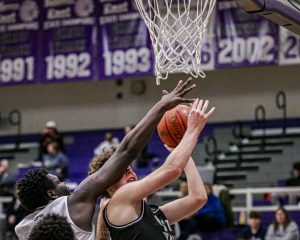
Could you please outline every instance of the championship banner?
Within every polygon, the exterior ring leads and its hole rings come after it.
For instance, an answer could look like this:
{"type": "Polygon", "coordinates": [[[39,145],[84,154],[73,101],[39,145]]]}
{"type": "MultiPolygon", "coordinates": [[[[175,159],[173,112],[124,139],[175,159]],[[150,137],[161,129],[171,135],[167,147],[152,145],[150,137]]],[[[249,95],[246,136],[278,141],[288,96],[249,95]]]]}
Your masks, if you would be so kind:
{"type": "Polygon", "coordinates": [[[209,20],[206,30],[204,33],[203,44],[202,42],[201,53],[201,65],[203,70],[214,70],[215,68],[215,53],[216,49],[215,48],[216,44],[215,39],[215,24],[216,12],[216,8],[214,8],[213,12],[210,17],[209,20]]]}
{"type": "Polygon", "coordinates": [[[0,0],[0,85],[10,85],[22,83],[32,83],[38,81],[38,62],[39,54],[38,50],[39,40],[39,6],[37,5],[37,1],[29,0],[0,0]]]}
{"type": "Polygon", "coordinates": [[[93,37],[95,30],[95,7],[94,0],[43,0],[42,13],[43,19],[42,23],[43,33],[41,50],[42,54],[42,81],[45,82],[69,81],[86,80],[92,80],[94,76],[93,61],[93,53],[95,49],[95,44],[93,44],[93,37]]]}
{"type": "Polygon", "coordinates": [[[279,26],[255,14],[248,14],[243,9],[239,8],[235,2],[231,0],[219,0],[217,3],[217,7],[216,42],[216,68],[246,67],[250,66],[279,64],[278,63],[279,26]]]}
{"type": "Polygon", "coordinates": [[[280,63],[281,65],[294,64],[299,64],[300,62],[300,36],[286,29],[281,27],[280,30],[280,63]]]}
{"type": "Polygon", "coordinates": [[[98,46],[99,73],[98,75],[100,80],[107,79],[113,79],[126,77],[143,76],[149,76],[153,75],[154,69],[154,56],[152,51],[151,40],[147,28],[136,7],[135,0],[119,1],[121,0],[97,0],[98,8],[97,26],[98,26],[98,46]]]}

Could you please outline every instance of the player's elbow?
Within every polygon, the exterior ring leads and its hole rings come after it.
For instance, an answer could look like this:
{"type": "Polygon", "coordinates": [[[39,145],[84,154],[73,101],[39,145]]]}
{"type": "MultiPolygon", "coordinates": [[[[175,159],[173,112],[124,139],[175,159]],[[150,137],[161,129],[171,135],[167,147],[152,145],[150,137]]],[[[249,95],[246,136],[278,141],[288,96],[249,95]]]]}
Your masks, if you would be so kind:
{"type": "Polygon", "coordinates": [[[198,193],[200,194],[195,194],[191,196],[193,204],[195,211],[197,211],[203,207],[206,203],[208,199],[207,194],[205,193],[198,193]]]}
{"type": "Polygon", "coordinates": [[[181,168],[175,165],[168,165],[163,168],[164,173],[170,180],[174,180],[178,179],[181,175],[183,171],[182,170],[181,168]]]}
{"type": "Polygon", "coordinates": [[[208,200],[208,196],[207,196],[206,192],[203,194],[202,195],[199,199],[200,204],[200,208],[201,208],[206,204],[208,200]]]}

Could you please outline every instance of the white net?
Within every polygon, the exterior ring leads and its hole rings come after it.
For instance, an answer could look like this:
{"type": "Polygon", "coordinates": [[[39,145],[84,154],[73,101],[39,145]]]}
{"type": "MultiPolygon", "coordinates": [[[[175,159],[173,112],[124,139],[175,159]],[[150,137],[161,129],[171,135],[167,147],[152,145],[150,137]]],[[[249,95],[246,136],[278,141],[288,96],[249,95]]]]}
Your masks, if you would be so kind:
{"type": "Polygon", "coordinates": [[[135,0],[139,11],[141,14],[149,30],[156,59],[155,67],[156,81],[159,85],[161,79],[166,79],[169,73],[178,72],[183,72],[187,74],[191,74],[194,77],[200,77],[204,78],[205,74],[201,67],[201,48],[204,35],[209,19],[215,5],[216,0],[135,0]]]}

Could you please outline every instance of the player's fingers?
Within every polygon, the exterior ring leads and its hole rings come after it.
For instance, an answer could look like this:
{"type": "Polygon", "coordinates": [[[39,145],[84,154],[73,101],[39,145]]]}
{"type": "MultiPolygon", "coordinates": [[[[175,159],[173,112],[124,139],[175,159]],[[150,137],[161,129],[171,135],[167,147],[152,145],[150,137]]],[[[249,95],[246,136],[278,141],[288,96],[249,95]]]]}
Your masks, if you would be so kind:
{"type": "Polygon", "coordinates": [[[190,103],[191,105],[192,106],[195,100],[196,99],[190,99],[180,98],[180,102],[183,103],[190,103]]]}
{"type": "Polygon", "coordinates": [[[184,96],[185,95],[193,89],[196,88],[196,84],[194,84],[186,88],[181,92],[180,91],[180,96],[184,96]]]}
{"type": "Polygon", "coordinates": [[[206,117],[210,117],[208,116],[212,115],[216,108],[214,107],[212,107],[209,112],[205,114],[206,117]]]}
{"type": "Polygon", "coordinates": [[[164,90],[162,90],[162,94],[164,95],[168,95],[169,94],[168,91],[164,90]]]}
{"type": "Polygon", "coordinates": [[[201,99],[198,104],[197,107],[197,111],[200,112],[201,112],[201,111],[203,104],[203,100],[201,99]]]}
{"type": "Polygon", "coordinates": [[[178,90],[179,94],[182,94],[182,90],[183,92],[188,86],[192,80],[191,76],[190,78],[189,78],[180,86],[179,86],[178,90]]]}
{"type": "Polygon", "coordinates": [[[192,105],[191,108],[190,112],[195,111],[196,111],[199,100],[199,98],[197,98],[193,101],[194,102],[190,104],[192,105]]]}
{"type": "Polygon", "coordinates": [[[196,111],[197,107],[199,103],[199,99],[197,97],[193,103],[191,110],[192,111],[196,111]]]}
{"type": "Polygon", "coordinates": [[[203,114],[205,114],[209,104],[209,102],[210,101],[206,100],[201,110],[201,114],[205,115],[203,114]]]}
{"type": "Polygon", "coordinates": [[[180,89],[183,83],[183,80],[180,80],[174,90],[177,91],[180,89]]]}
{"type": "Polygon", "coordinates": [[[168,151],[172,152],[174,149],[174,148],[167,146],[169,145],[164,144],[164,146],[168,151]]]}

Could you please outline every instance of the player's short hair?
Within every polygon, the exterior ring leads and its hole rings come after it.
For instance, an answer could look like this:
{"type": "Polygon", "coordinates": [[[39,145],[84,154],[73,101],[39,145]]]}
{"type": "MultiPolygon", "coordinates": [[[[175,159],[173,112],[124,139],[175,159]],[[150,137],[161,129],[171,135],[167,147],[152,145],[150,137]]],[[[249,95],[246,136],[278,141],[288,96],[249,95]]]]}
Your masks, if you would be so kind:
{"type": "Polygon", "coordinates": [[[35,225],[30,234],[28,240],[52,240],[56,239],[63,240],[75,240],[74,232],[73,231],[70,224],[65,217],[60,216],[56,214],[48,214],[36,225],[35,225]]]}
{"type": "Polygon", "coordinates": [[[23,207],[27,209],[32,211],[39,207],[43,206],[48,204],[50,200],[48,196],[47,191],[55,188],[55,186],[51,179],[47,178],[48,172],[44,169],[31,170],[26,173],[24,178],[23,178],[17,182],[17,195],[23,207]]]}
{"type": "Polygon", "coordinates": [[[249,214],[249,219],[261,219],[261,217],[260,213],[255,211],[251,211],[249,214]]]}
{"type": "MultiPolygon", "coordinates": [[[[94,156],[89,165],[88,174],[91,175],[100,169],[105,163],[114,153],[116,151],[116,147],[112,147],[110,151],[103,151],[100,155],[94,156]]],[[[108,198],[110,197],[108,192],[106,191],[101,195],[104,197],[108,198]]]]}

